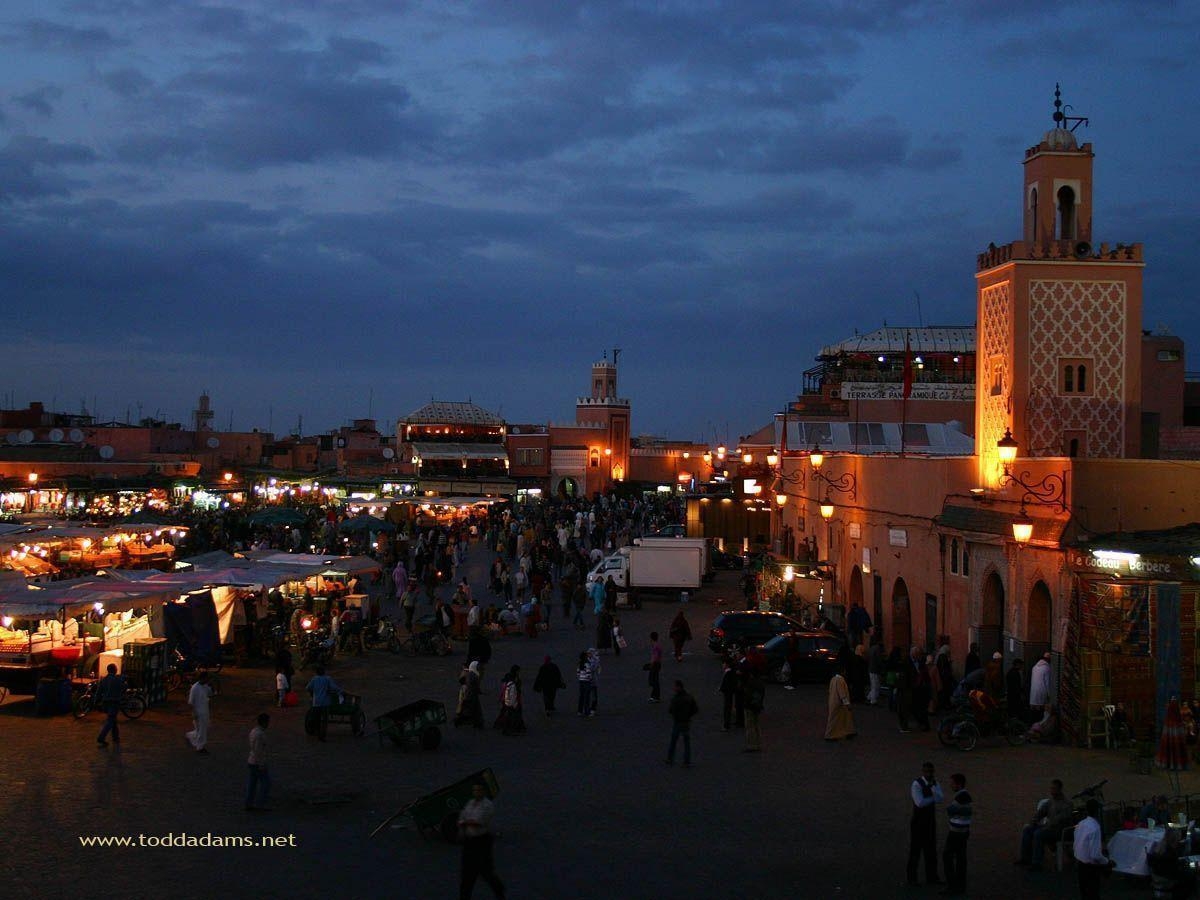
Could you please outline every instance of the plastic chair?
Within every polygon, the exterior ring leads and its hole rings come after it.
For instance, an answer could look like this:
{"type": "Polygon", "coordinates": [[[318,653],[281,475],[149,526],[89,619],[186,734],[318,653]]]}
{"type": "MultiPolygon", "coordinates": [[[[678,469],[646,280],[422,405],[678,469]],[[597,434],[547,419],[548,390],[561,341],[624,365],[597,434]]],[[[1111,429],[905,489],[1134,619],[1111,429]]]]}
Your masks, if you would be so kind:
{"type": "Polygon", "coordinates": [[[1076,826],[1072,825],[1063,829],[1061,836],[1056,846],[1055,857],[1055,862],[1057,871],[1062,872],[1067,861],[1073,860],[1073,843],[1076,826]]]}

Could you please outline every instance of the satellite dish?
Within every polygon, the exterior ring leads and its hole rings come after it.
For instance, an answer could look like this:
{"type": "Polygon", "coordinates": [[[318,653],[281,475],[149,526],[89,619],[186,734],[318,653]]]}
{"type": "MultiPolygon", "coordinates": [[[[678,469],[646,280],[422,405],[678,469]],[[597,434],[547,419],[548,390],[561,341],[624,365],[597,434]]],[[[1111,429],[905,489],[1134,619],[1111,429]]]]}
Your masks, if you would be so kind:
{"type": "Polygon", "coordinates": [[[115,452],[113,447],[109,445],[101,446],[98,451],[101,458],[107,460],[113,458],[115,452]]]}
{"type": "Polygon", "coordinates": [[[214,436],[207,438],[206,444],[209,449],[215,449],[219,447],[220,443],[219,439],[214,436]]]}
{"type": "Polygon", "coordinates": [[[48,433],[48,437],[51,442],[61,442],[64,436],[64,432],[61,429],[55,428],[48,433]]]}
{"type": "Polygon", "coordinates": [[[382,454],[384,458],[389,460],[394,458],[396,452],[390,447],[386,447],[382,449],[382,454]]]}
{"type": "Polygon", "coordinates": [[[34,439],[34,433],[28,429],[23,429],[19,434],[19,439],[21,443],[31,443],[34,439]]]}
{"type": "Polygon", "coordinates": [[[83,432],[77,428],[71,430],[69,433],[69,437],[72,442],[82,442],[84,438],[83,432]]]}
{"type": "Polygon", "coordinates": [[[16,444],[20,441],[17,432],[10,432],[6,435],[6,439],[9,444],[16,444]]]}

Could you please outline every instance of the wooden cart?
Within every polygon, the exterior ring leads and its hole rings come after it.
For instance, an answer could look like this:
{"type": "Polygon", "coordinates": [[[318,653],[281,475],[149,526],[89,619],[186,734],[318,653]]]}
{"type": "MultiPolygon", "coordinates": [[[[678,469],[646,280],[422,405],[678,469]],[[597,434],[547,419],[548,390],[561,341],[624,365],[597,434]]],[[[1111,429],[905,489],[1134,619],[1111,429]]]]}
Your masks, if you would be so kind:
{"type": "Polygon", "coordinates": [[[389,738],[398,746],[403,746],[409,740],[417,741],[423,749],[430,750],[435,749],[441,742],[441,731],[438,726],[446,724],[447,720],[445,705],[436,701],[424,699],[391,710],[375,719],[381,746],[385,737],[389,738]]]}

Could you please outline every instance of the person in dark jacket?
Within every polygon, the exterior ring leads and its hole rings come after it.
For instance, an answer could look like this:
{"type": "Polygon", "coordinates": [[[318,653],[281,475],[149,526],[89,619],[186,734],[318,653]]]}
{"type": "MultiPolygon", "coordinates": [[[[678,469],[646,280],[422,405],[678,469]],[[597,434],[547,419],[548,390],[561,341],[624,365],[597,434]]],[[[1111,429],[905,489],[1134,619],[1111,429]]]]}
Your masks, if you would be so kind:
{"type": "Polygon", "coordinates": [[[671,623],[668,634],[673,644],[676,662],[682,660],[684,644],[692,638],[690,627],[685,617],[682,609],[680,609],[671,623]]]}
{"type": "Polygon", "coordinates": [[[723,723],[722,730],[726,732],[731,730],[733,723],[735,697],[740,693],[740,679],[732,660],[727,657],[724,662],[724,669],[719,691],[722,695],[723,723]]]}
{"type": "Polygon", "coordinates": [[[667,765],[673,765],[678,738],[683,737],[684,751],[683,766],[691,767],[690,721],[698,712],[698,706],[695,700],[685,689],[682,680],[676,680],[674,695],[669,706],[669,713],[673,721],[672,734],[666,760],[667,765]]]}
{"type": "Polygon", "coordinates": [[[978,643],[971,643],[969,647],[969,651],[965,660],[963,673],[964,677],[972,672],[973,670],[981,668],[981,664],[980,649],[978,643]]]}
{"type": "Polygon", "coordinates": [[[566,688],[561,671],[557,665],[553,663],[550,656],[545,656],[544,661],[535,678],[533,689],[536,693],[542,693],[545,711],[547,717],[555,712],[555,699],[557,691],[566,688]]]}

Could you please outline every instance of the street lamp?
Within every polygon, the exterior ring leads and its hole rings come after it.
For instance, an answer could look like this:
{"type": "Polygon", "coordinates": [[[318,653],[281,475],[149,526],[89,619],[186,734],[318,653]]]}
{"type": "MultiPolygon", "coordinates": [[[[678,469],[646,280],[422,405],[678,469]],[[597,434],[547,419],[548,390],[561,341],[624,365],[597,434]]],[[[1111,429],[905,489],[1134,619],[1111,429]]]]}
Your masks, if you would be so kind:
{"type": "Polygon", "coordinates": [[[1019,512],[1012,522],[1012,531],[1014,539],[1019,545],[1025,545],[1031,540],[1034,523],[1032,519],[1027,515],[1023,502],[1019,512]]]}
{"type": "Polygon", "coordinates": [[[1026,503],[1032,502],[1058,508],[1062,513],[1070,512],[1066,499],[1066,473],[1049,473],[1037,482],[1032,481],[1032,474],[1027,471],[1015,476],[1011,470],[1011,463],[1016,459],[1019,445],[1007,427],[1004,436],[997,441],[997,454],[1003,466],[1003,471],[999,481],[1001,486],[1010,483],[1017,485],[1024,491],[1021,501],[1022,509],[1026,503]]]}
{"type": "Polygon", "coordinates": [[[753,463],[753,453],[747,452],[742,455],[742,460],[744,464],[749,465],[753,463]]]}
{"type": "Polygon", "coordinates": [[[821,517],[828,521],[833,515],[835,510],[835,506],[827,492],[826,498],[820,503],[819,509],[821,517]]]}

